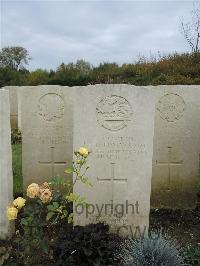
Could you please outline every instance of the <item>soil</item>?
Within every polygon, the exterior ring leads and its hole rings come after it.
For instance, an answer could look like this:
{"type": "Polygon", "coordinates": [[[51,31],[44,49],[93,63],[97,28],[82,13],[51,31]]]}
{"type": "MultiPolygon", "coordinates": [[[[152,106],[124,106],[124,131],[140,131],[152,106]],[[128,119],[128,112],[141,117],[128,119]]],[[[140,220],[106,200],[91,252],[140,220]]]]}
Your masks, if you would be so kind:
{"type": "Polygon", "coordinates": [[[162,231],[178,241],[178,242],[184,246],[189,245],[200,245],[200,209],[192,210],[176,210],[154,209],[156,210],[151,210],[150,217],[150,228],[154,230],[157,229],[161,229],[162,231]]]}

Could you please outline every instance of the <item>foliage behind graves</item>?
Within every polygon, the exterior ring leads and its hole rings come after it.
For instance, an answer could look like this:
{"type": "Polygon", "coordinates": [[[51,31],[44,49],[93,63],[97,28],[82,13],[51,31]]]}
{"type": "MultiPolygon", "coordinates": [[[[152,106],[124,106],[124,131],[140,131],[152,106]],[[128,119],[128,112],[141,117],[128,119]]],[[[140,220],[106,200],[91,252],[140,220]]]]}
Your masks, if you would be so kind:
{"type": "Polygon", "coordinates": [[[19,129],[12,129],[11,134],[11,143],[14,144],[21,143],[22,139],[21,132],[19,129]]]}
{"type": "Polygon", "coordinates": [[[132,63],[125,63],[119,66],[116,62],[110,63],[105,62],[95,66],[84,60],[76,60],[78,62],[62,63],[54,70],[35,69],[33,72],[23,68],[19,70],[7,67],[0,67],[0,87],[11,85],[22,86],[35,85],[56,84],[64,86],[83,86],[91,84],[100,84],[98,83],[106,84],[110,83],[121,84],[119,83],[131,84],[140,86],[153,85],[173,85],[177,84],[190,85],[200,84],[200,79],[199,75],[200,71],[200,52],[195,52],[191,53],[183,53],[181,54],[177,53],[166,55],[159,55],[149,57],[151,58],[141,56],[132,63]]]}

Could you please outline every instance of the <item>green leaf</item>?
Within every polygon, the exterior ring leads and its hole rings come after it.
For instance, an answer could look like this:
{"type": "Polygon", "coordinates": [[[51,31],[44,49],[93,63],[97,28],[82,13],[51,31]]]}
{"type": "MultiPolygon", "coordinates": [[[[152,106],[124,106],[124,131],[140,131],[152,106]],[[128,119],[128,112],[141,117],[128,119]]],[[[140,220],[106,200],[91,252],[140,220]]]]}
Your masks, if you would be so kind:
{"type": "Polygon", "coordinates": [[[54,209],[57,209],[59,206],[58,202],[53,202],[54,209]]]}
{"type": "Polygon", "coordinates": [[[73,214],[71,213],[68,217],[68,222],[69,224],[73,222],[73,214]]]}
{"type": "Polygon", "coordinates": [[[64,177],[60,176],[57,176],[55,177],[49,181],[49,184],[52,185],[57,185],[55,186],[64,185],[66,183],[66,179],[64,177]]]}
{"type": "Polygon", "coordinates": [[[47,205],[48,212],[49,211],[53,211],[55,209],[53,205],[47,205]]]}
{"type": "Polygon", "coordinates": [[[26,218],[22,218],[20,224],[23,225],[28,225],[28,222],[26,218]]]}
{"type": "Polygon", "coordinates": [[[47,216],[46,217],[47,222],[48,221],[54,216],[54,212],[48,212],[47,216]]]}
{"type": "Polygon", "coordinates": [[[66,174],[70,174],[74,172],[74,167],[72,166],[70,167],[69,167],[64,171],[66,174]]]}
{"type": "Polygon", "coordinates": [[[48,246],[44,241],[40,241],[39,245],[41,249],[42,249],[45,254],[48,254],[48,246]]]}

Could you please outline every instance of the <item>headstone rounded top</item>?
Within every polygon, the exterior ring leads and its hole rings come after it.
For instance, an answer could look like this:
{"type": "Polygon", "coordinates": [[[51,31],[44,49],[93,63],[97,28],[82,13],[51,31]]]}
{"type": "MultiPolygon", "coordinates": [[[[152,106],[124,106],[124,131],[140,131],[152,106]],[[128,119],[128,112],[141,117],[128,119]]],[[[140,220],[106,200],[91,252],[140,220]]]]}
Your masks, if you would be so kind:
{"type": "Polygon", "coordinates": [[[58,94],[56,93],[48,93],[40,97],[38,105],[39,109],[39,114],[45,121],[50,122],[56,122],[61,119],[63,118],[64,114],[65,106],[63,98],[58,94]]]}
{"type": "Polygon", "coordinates": [[[172,93],[168,93],[163,96],[160,99],[157,104],[157,110],[159,111],[160,117],[168,122],[173,122],[180,119],[183,115],[185,110],[186,105],[185,102],[181,96],[177,94],[172,93]]]}
{"type": "Polygon", "coordinates": [[[98,120],[99,125],[111,131],[117,131],[122,129],[127,126],[130,121],[131,121],[133,113],[132,108],[128,100],[123,97],[115,95],[110,95],[112,96],[107,96],[101,99],[96,108],[97,122],[98,120]]]}

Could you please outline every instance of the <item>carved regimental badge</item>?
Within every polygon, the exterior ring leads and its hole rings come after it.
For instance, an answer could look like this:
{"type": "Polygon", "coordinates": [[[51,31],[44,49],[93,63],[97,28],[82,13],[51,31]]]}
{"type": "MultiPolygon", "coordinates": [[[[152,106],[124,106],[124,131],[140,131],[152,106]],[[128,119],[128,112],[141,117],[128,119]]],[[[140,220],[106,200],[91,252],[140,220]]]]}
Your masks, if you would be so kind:
{"type": "Polygon", "coordinates": [[[112,95],[104,98],[99,102],[96,109],[97,119],[99,125],[109,130],[113,131],[117,131],[122,129],[127,126],[131,119],[133,112],[132,113],[132,108],[129,102],[124,98],[120,96],[112,95]]]}
{"type": "Polygon", "coordinates": [[[50,93],[43,95],[39,100],[38,106],[39,110],[39,114],[45,121],[52,122],[56,122],[61,119],[64,115],[64,110],[65,108],[64,101],[61,96],[55,93],[50,93]]]}
{"type": "Polygon", "coordinates": [[[185,110],[186,105],[182,97],[176,94],[170,93],[165,95],[158,101],[157,106],[157,110],[159,111],[161,119],[165,120],[169,122],[173,122],[180,119],[183,115],[185,110]]]}

